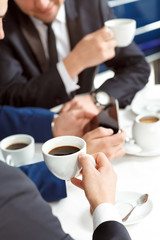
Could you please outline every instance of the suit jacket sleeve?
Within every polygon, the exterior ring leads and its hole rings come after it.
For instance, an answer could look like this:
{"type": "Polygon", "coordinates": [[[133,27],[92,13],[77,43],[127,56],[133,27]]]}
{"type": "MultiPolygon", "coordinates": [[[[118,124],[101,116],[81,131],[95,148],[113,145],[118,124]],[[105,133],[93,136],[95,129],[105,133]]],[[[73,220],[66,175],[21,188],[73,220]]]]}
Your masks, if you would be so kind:
{"type": "Polygon", "coordinates": [[[44,201],[40,195],[37,189],[30,179],[25,176],[23,172],[16,168],[11,167],[0,161],[0,214],[2,221],[0,221],[0,239],[11,240],[11,239],[22,240],[52,240],[54,239],[69,240],[73,239],[69,235],[63,232],[61,225],[57,218],[53,215],[50,207],[47,202],[44,201]]]}
{"type": "MultiPolygon", "coordinates": [[[[50,207],[47,202],[43,200],[33,182],[28,178],[19,169],[9,166],[1,161],[0,162],[0,214],[2,221],[0,221],[0,239],[11,240],[9,239],[24,240],[30,240],[34,239],[41,240],[51,240],[55,239],[60,240],[72,240],[71,236],[65,233],[64,232],[58,219],[53,215],[50,207]]],[[[95,231],[93,236],[93,240],[131,240],[126,230],[122,224],[115,222],[105,222],[100,225],[95,231]]]]}
{"type": "Polygon", "coordinates": [[[131,239],[126,229],[121,223],[114,221],[108,221],[99,225],[95,231],[93,235],[93,240],[125,240],[131,240],[131,239]]]}
{"type": "Polygon", "coordinates": [[[0,139],[2,139],[10,135],[15,134],[28,134],[33,136],[36,142],[44,142],[49,139],[52,138],[51,125],[54,115],[54,113],[48,110],[40,108],[17,108],[6,106],[0,106],[0,139]]]}
{"type": "Polygon", "coordinates": [[[107,68],[112,69],[115,73],[114,77],[107,80],[100,88],[101,90],[106,91],[112,96],[113,96],[119,100],[120,107],[123,108],[128,105],[130,104],[136,93],[138,91],[142,89],[148,81],[149,74],[150,70],[149,71],[149,66],[145,60],[143,53],[139,51],[138,47],[133,43],[125,49],[119,48],[116,49],[116,55],[114,59],[109,61],[105,63],[107,67],[107,68]]]}
{"type": "MultiPolygon", "coordinates": [[[[1,86],[0,93],[0,105],[8,105],[18,107],[32,106],[33,107],[51,108],[67,101],[70,99],[65,90],[65,87],[57,70],[56,66],[53,66],[52,69],[49,69],[44,72],[40,70],[35,60],[32,60],[33,56],[30,57],[30,49],[26,49],[25,45],[23,40],[17,38],[15,43],[14,37],[12,43],[12,38],[11,36],[7,42],[7,31],[5,31],[6,35],[5,39],[0,41],[0,67],[1,75],[0,82],[1,86]],[[18,54],[20,55],[20,59],[15,59],[18,54]],[[17,51],[21,51],[23,47],[23,51],[18,53],[17,51]],[[10,45],[13,45],[11,50],[10,45]]],[[[12,29],[19,28],[14,26],[12,29]]],[[[6,21],[11,22],[12,21],[6,21]]]]}

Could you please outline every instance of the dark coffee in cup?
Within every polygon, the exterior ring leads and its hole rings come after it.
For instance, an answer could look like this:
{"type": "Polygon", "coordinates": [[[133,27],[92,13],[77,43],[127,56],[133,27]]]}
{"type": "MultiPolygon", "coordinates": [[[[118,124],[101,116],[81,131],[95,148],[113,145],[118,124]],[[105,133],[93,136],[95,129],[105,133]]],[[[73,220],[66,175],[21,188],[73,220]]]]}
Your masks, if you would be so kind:
{"type": "Polygon", "coordinates": [[[74,146],[61,146],[54,148],[47,153],[55,156],[59,156],[68,155],[78,152],[80,149],[74,146]]]}
{"type": "Polygon", "coordinates": [[[5,149],[12,150],[17,150],[25,147],[29,145],[26,143],[15,143],[10,145],[5,149]]]}
{"type": "Polygon", "coordinates": [[[153,116],[147,116],[142,118],[139,120],[141,123],[145,123],[148,124],[149,123],[153,123],[159,121],[159,119],[157,117],[153,116]]]}

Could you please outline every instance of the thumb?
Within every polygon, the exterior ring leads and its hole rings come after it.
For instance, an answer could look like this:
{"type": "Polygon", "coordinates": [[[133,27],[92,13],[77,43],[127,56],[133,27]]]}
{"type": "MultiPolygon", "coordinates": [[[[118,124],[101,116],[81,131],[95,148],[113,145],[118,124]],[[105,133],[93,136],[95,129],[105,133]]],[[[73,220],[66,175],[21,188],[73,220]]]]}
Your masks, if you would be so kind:
{"type": "Polygon", "coordinates": [[[88,171],[88,169],[92,169],[95,168],[95,164],[96,166],[94,158],[90,155],[88,154],[81,153],[79,156],[79,163],[81,164],[83,171],[87,171],[86,170],[88,171]]]}

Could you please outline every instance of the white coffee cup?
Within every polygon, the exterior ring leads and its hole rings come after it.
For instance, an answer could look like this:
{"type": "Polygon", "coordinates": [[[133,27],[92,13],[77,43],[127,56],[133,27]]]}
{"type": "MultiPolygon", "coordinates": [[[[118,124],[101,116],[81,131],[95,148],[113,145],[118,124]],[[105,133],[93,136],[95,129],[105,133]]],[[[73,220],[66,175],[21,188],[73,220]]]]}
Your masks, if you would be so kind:
{"type": "Polygon", "coordinates": [[[158,115],[154,114],[141,114],[136,117],[133,124],[132,133],[134,139],[137,145],[139,145],[142,149],[143,150],[147,151],[154,150],[158,149],[160,144],[160,119],[158,115]]]}
{"type": "MultiPolygon", "coordinates": [[[[30,162],[34,155],[35,149],[35,142],[33,137],[29,135],[25,134],[14,134],[16,135],[12,135],[5,138],[0,142],[0,146],[2,154],[6,163],[11,166],[18,167],[24,165],[25,165],[29,162],[30,162]],[[10,148],[14,148],[19,147],[15,144],[19,144],[21,143],[22,148],[14,149],[16,150],[10,148]]],[[[20,147],[20,145],[18,146],[20,147]]]]}
{"type": "Polygon", "coordinates": [[[117,43],[117,47],[125,47],[127,46],[133,41],[136,29],[136,21],[133,19],[121,18],[119,19],[113,19],[109,20],[104,23],[105,25],[106,26],[113,32],[114,36],[115,39],[117,43]]]}
{"type": "MultiPolygon", "coordinates": [[[[42,149],[44,160],[49,170],[56,176],[61,179],[65,180],[69,180],[79,174],[82,168],[81,167],[78,160],[78,157],[80,153],[86,153],[86,142],[81,138],[74,136],[59,136],[61,137],[56,137],[49,140],[43,144],[42,149]],[[53,149],[58,148],[63,146],[70,146],[78,148],[78,151],[74,153],[66,155],[57,156],[55,155],[51,155],[49,152],[53,149]]],[[[90,157],[94,164],[95,164],[95,160],[92,156],[87,154],[90,157]]]]}

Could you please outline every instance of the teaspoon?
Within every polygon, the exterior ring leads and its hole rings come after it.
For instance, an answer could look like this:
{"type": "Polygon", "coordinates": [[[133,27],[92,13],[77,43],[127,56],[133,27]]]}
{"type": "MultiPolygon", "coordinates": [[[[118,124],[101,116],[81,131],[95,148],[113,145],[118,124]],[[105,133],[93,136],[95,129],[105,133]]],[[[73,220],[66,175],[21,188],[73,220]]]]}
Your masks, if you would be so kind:
{"type": "Polygon", "coordinates": [[[141,206],[143,204],[147,202],[149,195],[148,194],[144,194],[138,198],[136,202],[136,205],[132,207],[132,209],[130,211],[122,220],[124,222],[127,220],[133,211],[137,206],[141,206]]]}

